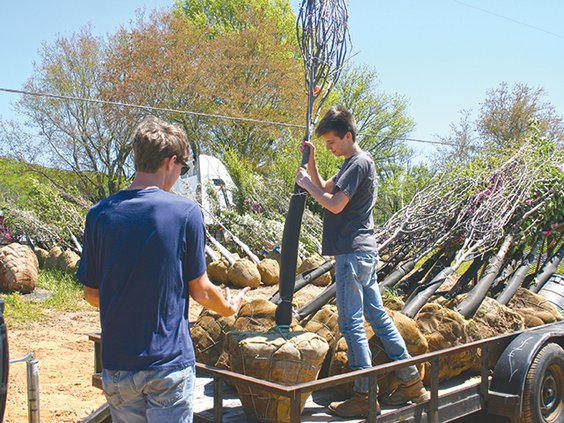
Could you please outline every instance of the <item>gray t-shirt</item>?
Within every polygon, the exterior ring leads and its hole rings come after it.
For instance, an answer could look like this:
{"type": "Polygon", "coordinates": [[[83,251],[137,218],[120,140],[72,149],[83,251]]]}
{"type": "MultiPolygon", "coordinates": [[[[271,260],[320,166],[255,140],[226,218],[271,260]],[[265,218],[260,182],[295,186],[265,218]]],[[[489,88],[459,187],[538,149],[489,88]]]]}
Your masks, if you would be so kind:
{"type": "Polygon", "coordinates": [[[322,255],[337,255],[357,252],[376,251],[377,244],[374,234],[374,225],[372,213],[376,194],[376,179],[374,163],[368,152],[361,151],[345,160],[339,172],[333,178],[335,185],[332,195],[340,191],[347,195],[350,200],[341,213],[334,214],[326,209],[324,214],[322,255]]]}

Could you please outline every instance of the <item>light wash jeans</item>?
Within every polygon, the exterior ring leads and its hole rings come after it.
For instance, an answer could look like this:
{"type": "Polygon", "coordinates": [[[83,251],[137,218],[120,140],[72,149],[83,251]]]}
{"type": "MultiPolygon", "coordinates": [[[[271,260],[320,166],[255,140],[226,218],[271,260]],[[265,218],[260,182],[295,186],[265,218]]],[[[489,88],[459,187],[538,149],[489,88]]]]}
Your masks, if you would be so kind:
{"type": "Polygon", "coordinates": [[[193,418],[193,393],[195,381],[195,366],[191,366],[178,370],[117,371],[104,369],[102,373],[103,390],[110,407],[112,422],[117,423],[143,423],[147,422],[160,423],[191,423],[193,418]]]}
{"type": "MultiPolygon", "coordinates": [[[[385,311],[377,282],[377,270],[378,256],[376,252],[357,252],[348,254],[339,255],[335,257],[336,298],[339,318],[339,328],[347,343],[348,363],[352,370],[358,370],[372,367],[372,355],[369,347],[363,320],[363,314],[381,341],[388,357],[393,360],[398,360],[410,358],[404,341],[390,318],[385,311]]],[[[401,382],[408,382],[420,376],[414,365],[396,370],[396,375],[401,382]]],[[[368,376],[355,379],[354,392],[368,393],[368,376]]]]}

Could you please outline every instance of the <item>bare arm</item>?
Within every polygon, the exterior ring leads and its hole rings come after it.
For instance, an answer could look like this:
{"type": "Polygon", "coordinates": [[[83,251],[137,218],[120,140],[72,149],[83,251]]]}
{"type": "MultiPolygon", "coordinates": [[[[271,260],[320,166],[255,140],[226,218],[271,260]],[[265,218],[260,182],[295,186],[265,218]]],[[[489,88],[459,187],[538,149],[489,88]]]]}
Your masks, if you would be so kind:
{"type": "Polygon", "coordinates": [[[210,309],[225,317],[232,315],[236,313],[243,298],[250,288],[244,288],[236,297],[232,298],[228,287],[225,289],[225,297],[220,289],[209,281],[207,273],[204,273],[203,275],[189,282],[189,294],[194,300],[206,308],[210,309]]]}
{"type": "Polygon", "coordinates": [[[341,213],[350,200],[347,195],[340,191],[335,194],[332,194],[315,185],[307,171],[302,168],[300,168],[296,177],[296,183],[301,187],[308,191],[318,203],[326,209],[335,214],[341,213]]]}
{"type": "Polygon", "coordinates": [[[99,308],[99,290],[97,289],[84,286],[84,299],[91,305],[95,307],[99,308]]]}
{"type": "Polygon", "coordinates": [[[310,147],[309,162],[308,160],[307,171],[312,183],[318,188],[325,192],[330,193],[332,192],[334,185],[333,179],[332,178],[326,181],[320,176],[316,163],[315,154],[315,150],[316,148],[314,144],[310,142],[304,140],[301,145],[301,149],[302,153],[306,146],[310,147]]]}

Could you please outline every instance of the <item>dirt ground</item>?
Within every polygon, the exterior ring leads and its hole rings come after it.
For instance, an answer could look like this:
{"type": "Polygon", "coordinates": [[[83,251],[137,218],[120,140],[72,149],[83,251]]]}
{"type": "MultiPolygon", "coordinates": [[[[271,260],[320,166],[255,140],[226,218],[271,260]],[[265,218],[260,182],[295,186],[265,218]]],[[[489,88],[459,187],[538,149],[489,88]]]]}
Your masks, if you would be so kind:
{"type": "MultiPolygon", "coordinates": [[[[77,312],[60,312],[50,311],[47,318],[30,324],[23,328],[9,329],[8,334],[10,358],[17,358],[34,351],[39,362],[40,406],[41,422],[56,423],[76,422],[86,417],[105,402],[104,396],[100,390],[91,386],[91,378],[94,367],[94,353],[92,342],[88,340],[88,333],[99,332],[99,322],[98,311],[85,305],[84,310],[77,312]]],[[[28,420],[27,401],[27,380],[25,363],[15,363],[10,366],[7,405],[4,422],[9,423],[20,423],[28,420]]],[[[309,286],[297,293],[295,297],[306,301],[316,296],[324,288],[309,286]]],[[[276,286],[255,289],[248,293],[247,298],[259,297],[268,298],[277,290],[276,286]]],[[[195,321],[202,308],[193,299],[190,303],[190,320],[195,321]]],[[[238,290],[232,288],[232,294],[236,295],[238,290]]]]}
{"type": "MultiPolygon", "coordinates": [[[[87,310],[77,312],[50,312],[48,317],[40,322],[31,323],[24,328],[8,330],[10,358],[17,358],[34,351],[39,362],[40,408],[40,417],[42,422],[76,422],[89,414],[105,402],[102,391],[91,386],[91,378],[93,370],[93,346],[86,336],[90,333],[99,331],[99,320],[97,310],[87,310]]],[[[10,365],[7,403],[5,423],[20,423],[28,420],[26,363],[15,363],[10,365]]]]}

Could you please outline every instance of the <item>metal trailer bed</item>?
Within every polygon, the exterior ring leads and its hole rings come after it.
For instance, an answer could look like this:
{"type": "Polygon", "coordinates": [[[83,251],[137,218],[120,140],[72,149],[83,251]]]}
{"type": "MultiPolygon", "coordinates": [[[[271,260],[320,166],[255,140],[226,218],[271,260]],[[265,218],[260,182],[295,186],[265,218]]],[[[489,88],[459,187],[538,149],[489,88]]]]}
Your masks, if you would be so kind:
{"type": "MultiPolygon", "coordinates": [[[[509,417],[520,415],[522,407],[522,393],[527,373],[535,355],[546,343],[553,342],[564,346],[564,322],[558,322],[486,339],[414,357],[408,360],[404,360],[301,384],[286,386],[197,363],[197,379],[195,395],[195,422],[248,422],[235,389],[223,383],[227,380],[249,385],[289,398],[291,405],[287,422],[357,422],[361,421],[376,422],[423,422],[442,423],[452,421],[481,410],[509,417]],[[326,406],[332,401],[341,399],[332,388],[338,385],[351,382],[360,375],[368,375],[370,384],[369,402],[374,404],[377,397],[377,379],[401,366],[430,362],[431,383],[428,387],[432,398],[427,402],[399,407],[382,407],[378,416],[376,407],[370,407],[368,417],[364,419],[343,419],[326,413],[326,406]],[[479,375],[464,374],[439,384],[439,361],[448,355],[466,351],[479,351],[481,355],[481,369],[479,375]],[[311,392],[302,413],[300,409],[300,397],[303,392],[311,392]],[[495,355],[496,366],[493,374],[488,368],[491,355],[495,355]]],[[[93,385],[101,388],[100,334],[92,334],[88,337],[95,343],[95,373],[92,378],[93,385]]],[[[96,412],[83,423],[108,421],[95,416],[96,412]]],[[[107,407],[101,407],[97,414],[108,417],[107,407]]],[[[556,392],[560,397],[560,408],[563,392],[556,392]]]]}

